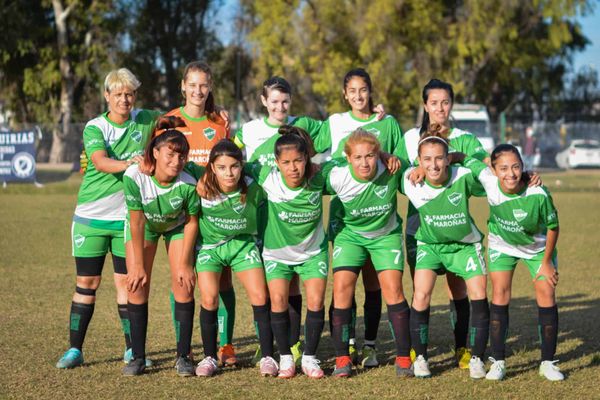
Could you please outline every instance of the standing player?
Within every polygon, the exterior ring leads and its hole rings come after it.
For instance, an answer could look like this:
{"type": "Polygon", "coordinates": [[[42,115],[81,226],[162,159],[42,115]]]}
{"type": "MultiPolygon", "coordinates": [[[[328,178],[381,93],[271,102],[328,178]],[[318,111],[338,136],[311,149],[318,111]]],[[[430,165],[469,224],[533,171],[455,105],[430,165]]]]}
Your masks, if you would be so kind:
{"type": "Polygon", "coordinates": [[[243,156],[241,150],[232,142],[226,139],[216,144],[211,151],[208,163],[202,179],[207,194],[201,198],[201,215],[200,222],[201,240],[196,262],[201,300],[200,324],[205,357],[198,365],[195,373],[199,376],[211,376],[217,371],[217,314],[220,277],[223,267],[231,266],[245,288],[252,306],[261,350],[260,370],[262,375],[277,376],[278,366],[273,357],[273,347],[268,302],[268,295],[263,266],[255,240],[257,229],[257,208],[265,195],[255,181],[243,174],[243,156]]]}
{"type": "Polygon", "coordinates": [[[474,223],[469,213],[468,200],[472,193],[481,189],[468,168],[449,166],[448,145],[445,139],[435,136],[425,136],[418,142],[418,160],[425,172],[425,183],[421,185],[413,185],[410,181],[409,176],[413,169],[406,170],[402,183],[402,189],[418,212],[420,223],[415,236],[417,241],[416,265],[413,279],[414,283],[414,292],[410,320],[411,343],[416,353],[413,369],[416,377],[431,377],[427,359],[427,352],[430,306],[431,296],[439,270],[452,272],[458,277],[465,280],[473,311],[471,318],[471,347],[472,357],[469,363],[470,377],[477,379],[485,377],[485,370],[482,358],[487,344],[489,329],[489,309],[486,296],[486,274],[482,242],[483,236],[474,223]]]}
{"type": "Polygon", "coordinates": [[[332,264],[334,280],[333,290],[334,306],[332,313],[332,337],[336,354],[336,365],[333,376],[346,377],[352,373],[352,361],[349,355],[349,339],[348,334],[352,317],[352,305],[356,283],[360,272],[367,258],[371,258],[387,306],[390,325],[396,346],[396,371],[398,376],[412,376],[410,358],[409,325],[409,307],[403,293],[402,278],[404,265],[401,220],[397,214],[396,194],[399,184],[400,171],[391,175],[380,160],[380,144],[375,135],[359,128],[349,136],[344,146],[346,160],[338,165],[334,162],[327,166],[324,173],[327,178],[327,191],[338,196],[344,208],[343,228],[335,238],[332,264]]]}
{"type": "Polygon", "coordinates": [[[153,264],[160,236],[164,236],[170,265],[172,289],[175,299],[175,317],[177,329],[177,359],[175,367],[180,376],[194,376],[194,365],[189,356],[193,326],[195,273],[192,263],[194,246],[198,228],[199,200],[195,191],[196,181],[189,173],[182,172],[189,150],[189,146],[183,134],[174,128],[184,126],[183,121],[175,117],[164,117],[158,121],[157,128],[166,130],[151,140],[144,155],[146,165],[152,166],[152,177],[142,173],[137,165],[132,165],[126,170],[124,178],[125,196],[128,212],[125,234],[125,245],[127,254],[128,308],[130,317],[133,357],[123,371],[127,377],[142,374],[145,368],[145,347],[148,317],[148,301],[153,264]]]}
{"type": "MultiPolygon", "coordinates": [[[[406,153],[403,142],[401,129],[396,119],[389,114],[382,118],[373,113],[372,86],[371,77],[362,67],[349,71],[345,76],[343,82],[343,94],[350,107],[349,111],[332,115],[324,122],[314,146],[319,153],[330,149],[332,159],[344,157],[344,145],[349,135],[357,129],[361,128],[375,135],[380,143],[382,151],[406,159],[406,153]]],[[[363,367],[375,367],[379,365],[376,353],[375,346],[378,328],[381,316],[381,290],[375,270],[368,257],[362,271],[365,290],[364,316],[365,322],[365,342],[362,350],[361,363],[363,367]]],[[[332,242],[337,233],[343,229],[343,207],[338,198],[332,198],[330,208],[329,237],[332,242]]],[[[350,326],[350,354],[355,362],[358,357],[355,345],[355,321],[350,326]]],[[[356,316],[356,304],[353,298],[353,322],[356,316]]],[[[334,306],[333,302],[330,311],[330,324],[332,320],[331,315],[334,306]]]]}
{"type": "Polygon", "coordinates": [[[489,228],[489,267],[493,290],[492,303],[490,309],[490,340],[493,358],[491,356],[492,365],[485,378],[492,380],[502,380],[505,375],[505,341],[507,334],[509,317],[508,313],[513,275],[517,262],[521,259],[526,264],[533,279],[538,307],[538,324],[541,343],[541,364],[539,370],[540,375],[551,381],[559,381],[565,379],[553,360],[556,349],[558,330],[558,312],[555,297],[555,288],[558,282],[556,248],[559,232],[558,216],[551,197],[545,187],[528,187],[528,177],[523,172],[524,165],[518,150],[510,144],[502,144],[495,148],[491,156],[492,169],[474,161],[469,167],[474,171],[485,188],[490,209],[489,228]]]}
{"type": "Polygon", "coordinates": [[[56,364],[56,368],[71,368],[83,364],[82,348],[88,326],[93,315],[96,296],[106,255],[110,251],[112,256],[119,314],[126,343],[124,361],[128,362],[131,358],[130,325],[127,307],[127,274],[123,233],[126,210],[123,188],[123,173],[130,164],[141,162],[144,148],[152,133],[158,113],[149,110],[133,109],[137,90],[141,83],[128,69],[123,68],[109,72],[104,81],[104,95],[109,111],[87,123],[83,133],[84,148],[91,160],[84,175],[72,224],[72,244],[77,272],[76,287],[71,306],[70,317],[70,347],[56,364]]]}

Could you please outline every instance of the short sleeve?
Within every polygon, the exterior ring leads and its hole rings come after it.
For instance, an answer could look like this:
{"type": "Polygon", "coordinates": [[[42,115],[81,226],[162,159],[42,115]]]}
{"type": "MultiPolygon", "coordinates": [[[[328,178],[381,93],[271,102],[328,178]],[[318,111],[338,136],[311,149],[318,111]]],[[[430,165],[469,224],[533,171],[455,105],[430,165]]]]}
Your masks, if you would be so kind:
{"type": "Polygon", "coordinates": [[[320,129],[324,122],[305,116],[301,116],[295,120],[293,125],[301,128],[306,131],[314,142],[319,135],[320,129]]]}
{"type": "Polygon", "coordinates": [[[339,159],[334,159],[322,165],[320,171],[318,171],[320,178],[323,182],[323,193],[333,195],[337,193],[333,188],[330,178],[332,169],[335,167],[340,165],[339,159]]]}
{"type": "Polygon", "coordinates": [[[479,140],[475,135],[464,135],[464,141],[465,141],[463,150],[461,149],[466,155],[477,159],[482,161],[489,157],[489,154],[485,150],[483,146],[479,140]]]}
{"type": "Polygon", "coordinates": [[[541,210],[541,216],[544,220],[546,227],[550,229],[555,229],[559,227],[558,215],[557,211],[553,203],[553,200],[550,194],[547,190],[545,190],[546,194],[542,203],[541,210]]]}
{"type": "Polygon", "coordinates": [[[143,208],[142,200],[140,191],[139,187],[133,179],[126,173],[123,178],[124,190],[125,200],[128,210],[142,210],[143,208]]]}
{"type": "Polygon", "coordinates": [[[85,151],[87,155],[90,160],[92,155],[95,151],[102,150],[106,151],[106,147],[104,137],[100,128],[94,125],[89,125],[84,128],[83,137],[83,142],[85,151]]]}
{"type": "Polygon", "coordinates": [[[183,171],[188,173],[198,181],[203,176],[206,169],[205,167],[196,164],[192,162],[188,162],[184,167],[183,171]]]}
{"type": "Polygon", "coordinates": [[[195,189],[194,185],[186,185],[187,194],[186,199],[186,211],[188,215],[198,215],[200,208],[200,201],[195,189]]]}
{"type": "Polygon", "coordinates": [[[234,143],[241,149],[245,147],[243,135],[243,128],[239,128],[235,133],[233,139],[234,143]]]}
{"type": "Polygon", "coordinates": [[[331,148],[332,144],[331,139],[331,135],[329,119],[321,124],[318,134],[314,140],[314,145],[316,153],[322,153],[326,151],[331,148]]]}

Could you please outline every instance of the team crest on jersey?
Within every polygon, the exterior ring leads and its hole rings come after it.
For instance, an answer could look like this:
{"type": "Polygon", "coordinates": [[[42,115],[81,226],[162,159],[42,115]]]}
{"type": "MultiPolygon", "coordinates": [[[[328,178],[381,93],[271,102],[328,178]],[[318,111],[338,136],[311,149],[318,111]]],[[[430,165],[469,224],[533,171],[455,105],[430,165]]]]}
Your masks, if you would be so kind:
{"type": "Polygon", "coordinates": [[[452,205],[453,204],[454,206],[458,206],[458,205],[461,201],[463,197],[463,194],[461,193],[453,193],[448,196],[448,199],[452,205]]]}
{"type": "Polygon", "coordinates": [[[416,256],[416,261],[418,262],[422,260],[427,254],[427,252],[423,250],[418,250],[416,256]]]}
{"type": "Polygon", "coordinates": [[[527,216],[528,214],[527,212],[521,209],[513,209],[513,215],[518,222],[520,222],[524,220],[527,216]]]}
{"type": "Polygon", "coordinates": [[[310,194],[308,198],[309,203],[313,205],[317,205],[321,196],[322,195],[318,192],[314,192],[310,194]]]}
{"type": "Polygon", "coordinates": [[[78,234],[74,236],[74,243],[77,248],[80,248],[83,244],[85,240],[85,237],[82,235],[78,234]]]}
{"type": "Polygon", "coordinates": [[[338,257],[342,250],[342,248],[338,246],[336,246],[333,251],[333,255],[332,253],[334,259],[338,257]]]}
{"type": "Polygon", "coordinates": [[[202,264],[204,264],[211,260],[211,256],[210,254],[202,253],[200,254],[199,254],[197,259],[197,263],[202,264]]]}
{"type": "Polygon", "coordinates": [[[238,202],[232,206],[232,208],[237,214],[241,214],[244,210],[246,206],[246,203],[238,202]]]}
{"type": "Polygon", "coordinates": [[[369,128],[365,130],[370,133],[371,133],[377,137],[380,135],[380,130],[377,129],[372,127],[373,128],[369,128]]]}
{"type": "Polygon", "coordinates": [[[271,262],[266,263],[265,267],[265,271],[268,273],[272,273],[275,270],[277,266],[277,262],[273,261],[269,261],[271,262]]]}
{"type": "Polygon", "coordinates": [[[388,192],[388,186],[383,186],[376,189],[375,188],[375,193],[379,198],[383,199],[386,195],[388,192]]]}
{"type": "Polygon", "coordinates": [[[204,129],[203,132],[205,136],[208,140],[212,140],[214,137],[216,133],[215,129],[209,127],[204,129]]]}
{"type": "Polygon", "coordinates": [[[489,255],[490,261],[494,262],[499,258],[501,254],[499,251],[489,249],[489,255]]]}
{"type": "Polygon", "coordinates": [[[135,142],[140,143],[142,139],[142,132],[138,130],[132,132],[131,137],[135,142]]]}
{"type": "Polygon", "coordinates": [[[182,198],[177,196],[170,199],[169,200],[170,205],[174,208],[172,209],[178,209],[181,205],[183,201],[183,199],[182,198]]]}

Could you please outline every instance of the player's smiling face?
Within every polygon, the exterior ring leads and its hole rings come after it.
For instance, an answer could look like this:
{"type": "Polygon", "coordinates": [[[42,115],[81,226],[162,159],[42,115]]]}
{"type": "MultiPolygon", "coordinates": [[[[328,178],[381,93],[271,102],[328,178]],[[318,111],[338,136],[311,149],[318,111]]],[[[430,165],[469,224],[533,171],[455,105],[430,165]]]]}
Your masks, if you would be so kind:
{"type": "Polygon", "coordinates": [[[282,174],[286,184],[290,187],[293,188],[299,187],[303,181],[307,161],[304,155],[295,149],[283,149],[276,159],[277,165],[282,174]]]}
{"type": "Polygon", "coordinates": [[[226,155],[217,157],[211,167],[216,176],[220,190],[225,193],[232,192],[238,189],[238,183],[242,173],[242,164],[237,159],[226,155]]]}
{"type": "Polygon", "coordinates": [[[190,104],[195,106],[204,108],[208,96],[211,90],[211,86],[210,77],[205,72],[197,70],[193,70],[188,73],[186,79],[181,82],[181,90],[185,97],[186,105],[190,104]]]}
{"type": "Polygon", "coordinates": [[[371,110],[369,108],[370,91],[366,81],[362,77],[356,76],[349,80],[344,89],[344,97],[348,102],[353,112],[363,114],[371,114],[371,110]]]}
{"type": "Polygon", "coordinates": [[[285,93],[276,89],[268,90],[267,97],[261,96],[261,100],[264,107],[266,107],[269,115],[269,121],[278,125],[282,125],[286,123],[291,103],[291,97],[289,93],[285,93]]]}
{"type": "Polygon", "coordinates": [[[347,155],[347,159],[351,166],[355,177],[356,177],[362,180],[369,180],[374,177],[377,171],[377,162],[379,155],[375,145],[368,143],[356,143],[351,148],[351,153],[347,155]]]}
{"type": "Polygon", "coordinates": [[[452,104],[449,93],[443,89],[432,89],[428,91],[427,100],[424,105],[424,109],[429,115],[430,123],[437,123],[448,127],[450,114],[452,108],[452,104]]]}
{"type": "Polygon", "coordinates": [[[503,152],[495,159],[493,166],[493,172],[498,178],[501,187],[504,192],[513,194],[518,192],[522,189],[523,183],[521,180],[523,171],[523,166],[517,155],[511,152],[503,152]]]}
{"type": "Polygon", "coordinates": [[[116,123],[121,123],[128,119],[136,98],[136,91],[128,87],[122,86],[113,88],[110,92],[106,91],[104,95],[108,105],[109,113],[109,118],[114,119],[116,123]]]}
{"type": "Polygon", "coordinates": [[[155,171],[156,178],[160,180],[172,181],[182,170],[187,158],[182,154],[174,150],[170,145],[166,144],[158,148],[153,148],[153,154],[156,161],[155,171]]]}
{"type": "Polygon", "coordinates": [[[424,142],[419,149],[419,164],[424,168],[426,180],[433,185],[441,185],[448,179],[448,168],[449,162],[445,147],[441,143],[429,142],[424,142]]]}

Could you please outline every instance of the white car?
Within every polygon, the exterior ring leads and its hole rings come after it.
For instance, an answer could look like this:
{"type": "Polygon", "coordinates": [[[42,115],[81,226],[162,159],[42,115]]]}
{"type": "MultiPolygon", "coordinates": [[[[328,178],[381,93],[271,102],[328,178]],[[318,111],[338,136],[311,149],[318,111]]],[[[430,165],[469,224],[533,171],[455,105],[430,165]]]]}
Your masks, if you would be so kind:
{"type": "Polygon", "coordinates": [[[556,155],[556,160],[558,167],[563,169],[583,167],[596,167],[600,168],[600,142],[596,140],[591,140],[577,139],[572,141],[568,147],[556,155]]]}

